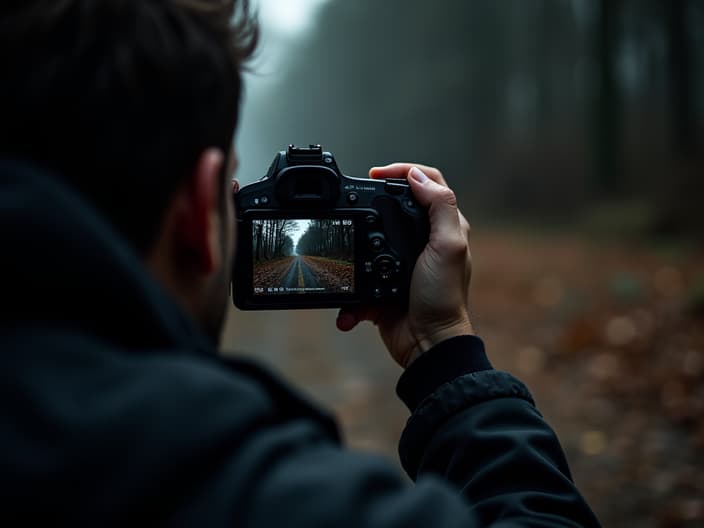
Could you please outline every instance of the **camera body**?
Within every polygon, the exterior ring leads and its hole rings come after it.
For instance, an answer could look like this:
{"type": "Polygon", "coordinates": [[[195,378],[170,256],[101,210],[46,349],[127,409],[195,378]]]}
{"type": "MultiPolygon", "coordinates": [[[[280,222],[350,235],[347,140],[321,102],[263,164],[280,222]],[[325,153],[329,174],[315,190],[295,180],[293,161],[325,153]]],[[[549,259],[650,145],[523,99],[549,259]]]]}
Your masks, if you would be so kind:
{"type": "Polygon", "coordinates": [[[345,176],[339,169],[333,155],[316,145],[300,149],[292,145],[277,154],[266,175],[259,181],[242,187],[235,196],[237,227],[237,246],[233,277],[233,301],[238,308],[246,310],[277,309],[328,308],[360,305],[407,305],[412,272],[418,257],[428,241],[429,227],[427,212],[415,200],[405,180],[374,180],[345,176]]]}

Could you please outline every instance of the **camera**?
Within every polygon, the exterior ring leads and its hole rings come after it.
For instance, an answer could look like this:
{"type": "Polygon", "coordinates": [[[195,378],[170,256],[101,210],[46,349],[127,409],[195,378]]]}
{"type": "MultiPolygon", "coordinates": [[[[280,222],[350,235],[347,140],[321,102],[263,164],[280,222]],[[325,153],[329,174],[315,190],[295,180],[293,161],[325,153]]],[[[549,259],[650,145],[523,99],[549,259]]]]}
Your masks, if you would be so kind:
{"type": "Polygon", "coordinates": [[[237,230],[237,247],[232,279],[234,305],[243,310],[322,308],[382,305],[407,306],[412,272],[418,257],[428,241],[429,225],[427,211],[416,202],[406,181],[398,179],[377,180],[346,176],[339,169],[333,155],[316,144],[304,149],[292,146],[276,155],[266,175],[259,181],[242,187],[235,195],[237,230]]]}

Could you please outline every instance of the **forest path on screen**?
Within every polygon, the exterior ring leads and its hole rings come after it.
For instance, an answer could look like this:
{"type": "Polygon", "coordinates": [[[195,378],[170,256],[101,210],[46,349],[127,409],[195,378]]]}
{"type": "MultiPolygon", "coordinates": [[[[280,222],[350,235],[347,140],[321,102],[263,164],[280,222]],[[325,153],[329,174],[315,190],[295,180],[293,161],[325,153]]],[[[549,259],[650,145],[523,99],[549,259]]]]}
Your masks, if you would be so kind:
{"type": "Polygon", "coordinates": [[[296,255],[281,258],[255,266],[253,281],[254,288],[263,288],[265,292],[270,288],[283,289],[287,293],[308,291],[331,292],[349,292],[354,291],[354,267],[352,262],[315,256],[296,255]]]}

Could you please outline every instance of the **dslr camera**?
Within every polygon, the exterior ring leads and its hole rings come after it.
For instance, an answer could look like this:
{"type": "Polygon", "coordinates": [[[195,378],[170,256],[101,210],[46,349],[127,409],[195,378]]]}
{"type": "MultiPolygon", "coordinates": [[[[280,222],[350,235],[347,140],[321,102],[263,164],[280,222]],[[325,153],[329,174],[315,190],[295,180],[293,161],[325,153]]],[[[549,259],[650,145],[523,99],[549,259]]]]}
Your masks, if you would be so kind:
{"type": "Polygon", "coordinates": [[[259,181],[242,187],[235,196],[237,227],[237,247],[233,275],[233,301],[238,308],[246,310],[277,309],[332,308],[359,305],[407,305],[411,276],[416,260],[428,241],[429,227],[427,212],[415,200],[405,180],[377,180],[348,177],[340,171],[333,155],[317,144],[303,149],[292,146],[277,154],[266,175],[259,181]]]}

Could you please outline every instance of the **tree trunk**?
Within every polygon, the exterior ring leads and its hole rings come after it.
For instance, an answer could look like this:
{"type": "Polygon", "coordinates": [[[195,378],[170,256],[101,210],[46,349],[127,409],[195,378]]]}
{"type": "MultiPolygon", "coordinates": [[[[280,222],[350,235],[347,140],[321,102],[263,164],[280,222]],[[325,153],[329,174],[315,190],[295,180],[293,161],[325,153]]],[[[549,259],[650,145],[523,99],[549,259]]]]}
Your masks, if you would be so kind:
{"type": "Polygon", "coordinates": [[[687,23],[687,0],[670,0],[665,2],[668,46],[669,92],[671,107],[673,139],[677,153],[685,157],[691,156],[696,148],[696,121],[693,104],[692,48],[687,23]]]}
{"type": "Polygon", "coordinates": [[[617,196],[624,191],[622,156],[622,105],[621,96],[614,70],[614,57],[619,37],[618,20],[621,9],[621,0],[600,0],[600,13],[598,25],[596,29],[596,64],[594,108],[593,140],[594,156],[594,184],[597,196],[607,198],[617,196]]]}

